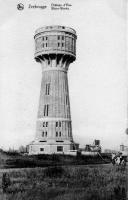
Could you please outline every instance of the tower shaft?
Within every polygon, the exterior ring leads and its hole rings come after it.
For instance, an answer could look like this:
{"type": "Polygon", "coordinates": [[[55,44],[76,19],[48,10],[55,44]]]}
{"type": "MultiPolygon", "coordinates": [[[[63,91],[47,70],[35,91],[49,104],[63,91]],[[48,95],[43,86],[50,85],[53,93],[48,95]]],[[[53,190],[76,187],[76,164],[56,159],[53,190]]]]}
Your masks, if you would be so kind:
{"type": "MultiPolygon", "coordinates": [[[[61,69],[55,69],[54,67],[50,70],[48,66],[48,70],[44,70],[42,73],[42,80],[41,87],[39,104],[37,120],[36,135],[36,137],[42,140],[42,135],[44,139],[52,141],[52,140],[56,141],[60,141],[68,139],[73,140],[72,137],[71,117],[70,112],[69,94],[68,89],[68,85],[67,72],[61,69]]],[[[57,65],[56,68],[58,68],[57,65]]]]}

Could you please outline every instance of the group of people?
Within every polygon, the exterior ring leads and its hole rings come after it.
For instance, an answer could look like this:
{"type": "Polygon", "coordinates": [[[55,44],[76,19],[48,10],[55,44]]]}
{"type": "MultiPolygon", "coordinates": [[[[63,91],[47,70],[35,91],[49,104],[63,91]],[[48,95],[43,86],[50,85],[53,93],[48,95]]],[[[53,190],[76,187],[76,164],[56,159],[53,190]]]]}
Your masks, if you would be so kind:
{"type": "Polygon", "coordinates": [[[113,152],[112,157],[112,163],[113,165],[117,165],[120,166],[118,165],[125,166],[126,166],[126,158],[122,155],[123,154],[119,152],[118,154],[114,154],[113,152]]]}

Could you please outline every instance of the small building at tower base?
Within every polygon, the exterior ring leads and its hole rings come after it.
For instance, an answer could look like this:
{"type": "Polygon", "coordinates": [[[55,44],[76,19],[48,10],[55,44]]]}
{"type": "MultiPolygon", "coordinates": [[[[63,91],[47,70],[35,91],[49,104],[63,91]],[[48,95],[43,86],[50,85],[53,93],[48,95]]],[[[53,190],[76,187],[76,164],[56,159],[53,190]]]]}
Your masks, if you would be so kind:
{"type": "Polygon", "coordinates": [[[36,141],[36,140],[32,142],[29,145],[29,155],[46,154],[71,154],[79,149],[79,144],[77,143],[67,141],[69,140],[62,141],[58,141],[53,143],[49,141],[48,142],[40,141],[36,141]]]}

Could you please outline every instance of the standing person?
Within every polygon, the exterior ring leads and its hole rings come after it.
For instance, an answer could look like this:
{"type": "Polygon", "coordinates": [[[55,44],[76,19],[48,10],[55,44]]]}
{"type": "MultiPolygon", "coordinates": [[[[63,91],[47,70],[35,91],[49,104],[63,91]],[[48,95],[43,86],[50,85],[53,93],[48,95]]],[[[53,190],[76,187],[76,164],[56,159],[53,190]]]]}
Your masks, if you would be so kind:
{"type": "Polygon", "coordinates": [[[115,156],[116,156],[113,152],[112,157],[112,164],[115,165],[115,156]]]}

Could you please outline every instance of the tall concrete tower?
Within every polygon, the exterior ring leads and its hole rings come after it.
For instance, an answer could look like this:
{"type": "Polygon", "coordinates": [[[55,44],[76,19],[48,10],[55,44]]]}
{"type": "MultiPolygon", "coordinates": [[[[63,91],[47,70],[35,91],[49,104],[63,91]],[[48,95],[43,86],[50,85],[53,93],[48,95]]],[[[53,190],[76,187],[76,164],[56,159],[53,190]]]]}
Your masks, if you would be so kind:
{"type": "Polygon", "coordinates": [[[34,142],[29,145],[29,154],[40,154],[64,153],[74,149],[75,148],[75,144],[73,140],[72,131],[72,126],[70,108],[68,81],[67,75],[69,64],[73,62],[76,58],[76,38],[77,38],[75,30],[71,28],[62,26],[46,26],[36,30],[34,38],[35,40],[35,60],[41,64],[42,70],[42,79],[40,95],[38,112],[36,128],[36,137],[34,142]]]}

